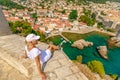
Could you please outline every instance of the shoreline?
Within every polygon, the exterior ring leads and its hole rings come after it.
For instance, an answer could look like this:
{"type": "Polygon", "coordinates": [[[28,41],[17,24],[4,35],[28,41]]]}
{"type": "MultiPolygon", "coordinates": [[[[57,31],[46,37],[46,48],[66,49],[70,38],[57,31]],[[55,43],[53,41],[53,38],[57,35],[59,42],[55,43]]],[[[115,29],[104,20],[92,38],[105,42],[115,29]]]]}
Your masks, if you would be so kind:
{"type": "Polygon", "coordinates": [[[96,31],[97,32],[98,32],[109,35],[109,36],[114,37],[116,36],[116,33],[109,32],[104,30],[101,30],[97,28],[93,27],[85,27],[87,28],[83,28],[79,30],[64,30],[60,32],[53,34],[55,33],[50,34],[45,38],[48,39],[51,37],[58,36],[63,33],[65,32],[68,33],[72,33],[81,34],[85,34],[96,31]]]}
{"type": "Polygon", "coordinates": [[[103,30],[97,29],[99,28],[91,27],[87,27],[79,30],[64,30],[61,32],[68,32],[73,33],[84,34],[89,33],[95,31],[102,32],[100,33],[105,33],[111,36],[116,36],[116,34],[114,33],[103,30]]]}

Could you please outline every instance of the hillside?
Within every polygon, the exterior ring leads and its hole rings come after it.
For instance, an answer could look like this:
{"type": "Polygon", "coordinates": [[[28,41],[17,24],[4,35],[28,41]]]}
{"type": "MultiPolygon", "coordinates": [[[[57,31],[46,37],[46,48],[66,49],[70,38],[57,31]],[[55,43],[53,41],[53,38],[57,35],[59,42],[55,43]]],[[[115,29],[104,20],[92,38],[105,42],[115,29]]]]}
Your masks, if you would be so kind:
{"type": "Polygon", "coordinates": [[[0,0],[0,5],[5,6],[11,9],[11,8],[24,9],[26,7],[23,7],[23,6],[16,3],[10,0],[0,0]]]}
{"type": "Polygon", "coordinates": [[[97,3],[106,3],[104,2],[109,1],[120,2],[120,0],[87,0],[90,1],[97,3]]]}
{"type": "MultiPolygon", "coordinates": [[[[0,5],[5,6],[11,9],[11,8],[24,9],[25,7],[14,2],[13,1],[15,0],[0,0],[0,5]]],[[[94,2],[95,3],[106,3],[104,2],[109,1],[120,2],[120,0],[66,0],[67,3],[71,2],[79,4],[84,4],[90,1],[94,2]]],[[[43,0],[40,1],[45,2],[49,2],[49,1],[53,2],[54,1],[48,0],[41,1],[43,0]]],[[[20,2],[24,1],[28,1],[26,0],[20,0],[20,2]]],[[[54,0],[56,1],[58,0],[54,0]]]]}
{"type": "Polygon", "coordinates": [[[82,3],[87,1],[91,1],[95,3],[106,3],[104,2],[109,1],[120,2],[120,0],[66,0],[66,2],[71,2],[69,1],[76,2],[81,2],[82,3]]]}

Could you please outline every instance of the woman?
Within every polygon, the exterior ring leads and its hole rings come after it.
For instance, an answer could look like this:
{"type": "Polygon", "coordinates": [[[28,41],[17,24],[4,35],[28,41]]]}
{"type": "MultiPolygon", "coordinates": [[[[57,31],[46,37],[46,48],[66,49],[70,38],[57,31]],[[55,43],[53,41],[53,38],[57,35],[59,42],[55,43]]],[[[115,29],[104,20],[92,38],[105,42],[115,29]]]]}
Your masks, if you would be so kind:
{"type": "Polygon", "coordinates": [[[51,58],[52,54],[53,51],[59,49],[59,47],[52,44],[51,43],[47,49],[42,51],[43,50],[40,50],[37,46],[36,48],[36,44],[38,44],[38,41],[40,38],[41,37],[34,34],[30,34],[26,36],[26,43],[27,45],[25,47],[25,55],[24,53],[23,58],[27,58],[27,57],[31,59],[35,60],[35,62],[36,62],[39,74],[42,78],[42,80],[46,80],[46,76],[42,69],[43,66],[44,68],[44,63],[45,65],[47,61],[51,58]]]}

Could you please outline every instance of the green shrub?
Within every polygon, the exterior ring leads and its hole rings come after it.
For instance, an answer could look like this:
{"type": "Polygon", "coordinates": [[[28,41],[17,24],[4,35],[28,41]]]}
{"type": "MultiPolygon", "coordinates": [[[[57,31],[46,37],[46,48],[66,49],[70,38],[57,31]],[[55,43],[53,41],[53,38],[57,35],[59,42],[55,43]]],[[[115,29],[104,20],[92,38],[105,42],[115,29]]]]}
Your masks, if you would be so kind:
{"type": "Polygon", "coordinates": [[[44,33],[38,32],[40,31],[35,31],[35,34],[40,36],[40,41],[42,42],[46,42],[48,41],[44,38],[46,38],[44,33]]]}
{"type": "Polygon", "coordinates": [[[105,74],[105,73],[103,65],[100,61],[93,60],[93,61],[87,63],[88,67],[92,70],[91,71],[98,73],[102,78],[105,74]]]}
{"type": "Polygon", "coordinates": [[[86,16],[90,17],[91,15],[91,10],[87,9],[83,7],[83,12],[86,16]]]}
{"type": "Polygon", "coordinates": [[[67,13],[66,12],[66,10],[64,9],[60,12],[63,14],[67,13]]]}
{"type": "Polygon", "coordinates": [[[106,16],[106,14],[102,11],[101,10],[101,15],[106,16]]]}
{"type": "Polygon", "coordinates": [[[115,30],[111,28],[107,28],[107,31],[111,32],[115,32],[115,30]]]}
{"type": "Polygon", "coordinates": [[[29,34],[34,32],[34,31],[29,23],[25,21],[17,21],[15,22],[9,22],[10,27],[13,33],[17,34],[21,34],[21,35],[25,36],[29,34]]]}
{"type": "Polygon", "coordinates": [[[71,10],[70,14],[69,15],[69,19],[72,20],[76,20],[78,16],[78,14],[77,10],[71,10]]]}
{"type": "Polygon", "coordinates": [[[102,22],[98,22],[97,27],[99,28],[103,28],[104,30],[105,27],[102,22]]]}
{"type": "Polygon", "coordinates": [[[0,0],[0,5],[5,6],[10,9],[14,8],[19,9],[25,9],[25,7],[16,3],[11,0],[0,0]]]}
{"type": "Polygon", "coordinates": [[[117,80],[118,76],[117,74],[110,74],[111,77],[115,80],[117,80]]]}
{"type": "Polygon", "coordinates": [[[95,24],[96,20],[91,18],[90,17],[85,15],[81,15],[78,21],[81,21],[85,23],[89,26],[93,26],[95,24]]]}
{"type": "Polygon", "coordinates": [[[28,22],[24,21],[17,21],[15,22],[9,22],[10,27],[13,33],[23,35],[21,36],[25,36],[31,33],[33,33],[40,36],[40,41],[45,42],[46,42],[45,38],[45,34],[43,33],[38,32],[40,31],[34,31],[28,22]]]}
{"type": "Polygon", "coordinates": [[[78,63],[78,61],[76,60],[71,60],[75,63],[78,63]]]}
{"type": "Polygon", "coordinates": [[[81,63],[82,63],[82,56],[80,55],[81,56],[77,56],[76,60],[81,63]]]}
{"type": "Polygon", "coordinates": [[[58,45],[62,42],[63,38],[62,39],[59,35],[57,36],[53,36],[47,39],[52,42],[54,43],[52,44],[58,45]]]}

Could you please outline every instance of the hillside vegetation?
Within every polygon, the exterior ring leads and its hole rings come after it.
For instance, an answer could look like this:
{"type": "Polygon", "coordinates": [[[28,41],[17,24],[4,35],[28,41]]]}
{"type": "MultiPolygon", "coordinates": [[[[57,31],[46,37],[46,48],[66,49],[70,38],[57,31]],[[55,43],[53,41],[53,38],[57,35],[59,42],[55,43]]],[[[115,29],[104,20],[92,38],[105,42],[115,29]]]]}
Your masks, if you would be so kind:
{"type": "Polygon", "coordinates": [[[82,2],[83,3],[84,2],[91,1],[95,3],[106,3],[104,2],[109,1],[120,2],[120,0],[66,0],[66,2],[71,2],[69,1],[74,2],[82,2]]]}
{"type": "Polygon", "coordinates": [[[11,9],[14,8],[20,9],[24,9],[25,7],[14,2],[10,0],[0,0],[0,5],[5,6],[11,9]]]}

